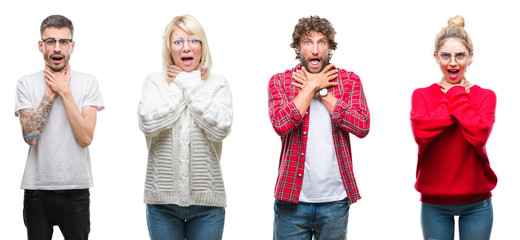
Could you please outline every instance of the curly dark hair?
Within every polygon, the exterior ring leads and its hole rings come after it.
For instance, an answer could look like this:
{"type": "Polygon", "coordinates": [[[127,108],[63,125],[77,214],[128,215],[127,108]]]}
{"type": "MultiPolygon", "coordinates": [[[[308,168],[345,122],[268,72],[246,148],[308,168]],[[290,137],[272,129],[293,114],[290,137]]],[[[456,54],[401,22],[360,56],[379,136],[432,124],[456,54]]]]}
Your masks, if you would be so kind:
{"type": "Polygon", "coordinates": [[[336,33],[332,25],[328,20],[324,18],[320,18],[319,16],[311,16],[307,18],[300,18],[297,24],[294,29],[292,36],[293,41],[290,46],[295,50],[296,55],[296,59],[300,59],[300,55],[298,52],[300,45],[301,38],[312,31],[321,33],[325,35],[329,41],[329,49],[335,50],[338,44],[334,39],[336,33]]]}

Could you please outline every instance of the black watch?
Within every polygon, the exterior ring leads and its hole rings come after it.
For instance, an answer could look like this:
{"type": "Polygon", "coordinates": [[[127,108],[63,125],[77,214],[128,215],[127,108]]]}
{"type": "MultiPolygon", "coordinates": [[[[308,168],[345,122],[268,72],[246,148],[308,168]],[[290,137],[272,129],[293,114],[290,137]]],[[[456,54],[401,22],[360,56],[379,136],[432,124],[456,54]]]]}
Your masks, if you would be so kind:
{"type": "Polygon", "coordinates": [[[327,96],[329,92],[328,89],[329,88],[323,88],[318,91],[318,95],[319,97],[323,97],[327,96]]]}

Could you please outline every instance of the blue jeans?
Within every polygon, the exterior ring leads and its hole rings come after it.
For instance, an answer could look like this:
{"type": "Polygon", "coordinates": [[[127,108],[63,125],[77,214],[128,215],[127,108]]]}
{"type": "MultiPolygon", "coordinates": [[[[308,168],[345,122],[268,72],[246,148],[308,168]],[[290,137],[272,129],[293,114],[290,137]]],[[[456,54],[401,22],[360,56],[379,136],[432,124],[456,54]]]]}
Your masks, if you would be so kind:
{"type": "Polygon", "coordinates": [[[422,203],[421,216],[421,222],[423,234],[425,240],[454,240],[454,217],[458,215],[459,217],[459,232],[460,240],[489,240],[491,233],[493,221],[493,212],[491,198],[468,203],[448,205],[440,204],[432,204],[422,203]]]}
{"type": "Polygon", "coordinates": [[[149,234],[151,240],[221,240],[223,232],[225,217],[225,209],[222,207],[196,206],[196,205],[185,207],[172,204],[161,204],[157,205],[147,204],[147,219],[149,234]]]}
{"type": "Polygon", "coordinates": [[[342,240],[346,239],[349,210],[350,206],[347,198],[339,201],[323,203],[292,203],[284,201],[276,200],[274,206],[274,223],[273,240],[310,240],[314,236],[314,240],[342,240]]]}
{"type": "Polygon", "coordinates": [[[27,229],[28,239],[48,239],[52,239],[53,231],[53,226],[58,225],[63,235],[65,240],[82,240],[87,239],[90,231],[90,212],[89,208],[90,202],[90,193],[88,189],[82,189],[80,190],[61,190],[57,191],[41,190],[25,190],[24,195],[24,207],[23,212],[24,222],[27,229]]]}

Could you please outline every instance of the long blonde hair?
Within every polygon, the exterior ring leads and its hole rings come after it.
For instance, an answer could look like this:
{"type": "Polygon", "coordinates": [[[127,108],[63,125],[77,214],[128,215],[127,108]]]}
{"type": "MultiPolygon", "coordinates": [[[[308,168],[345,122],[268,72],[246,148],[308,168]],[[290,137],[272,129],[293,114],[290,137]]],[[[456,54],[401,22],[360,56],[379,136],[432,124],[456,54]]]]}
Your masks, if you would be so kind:
{"type": "Polygon", "coordinates": [[[187,33],[191,35],[196,35],[200,39],[202,52],[201,53],[201,61],[205,64],[201,67],[208,69],[207,70],[208,77],[212,66],[212,59],[209,48],[206,35],[201,25],[195,18],[190,15],[185,15],[181,16],[178,16],[172,19],[167,26],[164,33],[163,40],[163,73],[166,74],[166,71],[170,65],[175,65],[174,61],[171,55],[171,36],[173,32],[177,29],[181,29],[187,33]]]}

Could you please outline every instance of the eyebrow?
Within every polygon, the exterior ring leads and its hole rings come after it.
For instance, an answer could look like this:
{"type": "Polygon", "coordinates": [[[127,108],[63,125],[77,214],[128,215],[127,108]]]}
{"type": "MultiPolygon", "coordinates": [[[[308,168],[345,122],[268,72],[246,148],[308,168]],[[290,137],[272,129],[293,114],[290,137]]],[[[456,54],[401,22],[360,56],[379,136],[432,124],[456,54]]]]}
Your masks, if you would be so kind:
{"type": "MultiPolygon", "coordinates": [[[[466,51],[462,51],[464,52],[455,52],[455,54],[464,53],[465,55],[466,51]]],[[[452,54],[449,52],[439,52],[442,54],[447,53],[448,54],[452,54]]]]}
{"type": "MultiPolygon", "coordinates": [[[[321,38],[317,40],[318,42],[321,41],[328,42],[328,39],[326,38],[321,38]]],[[[313,39],[309,37],[305,37],[300,41],[311,40],[313,39]]]]}
{"type": "MultiPolygon", "coordinates": [[[[201,39],[197,36],[195,35],[191,35],[186,39],[189,40],[199,40],[201,39]]],[[[185,40],[182,38],[179,37],[171,39],[174,41],[179,40],[185,40]]]]}

